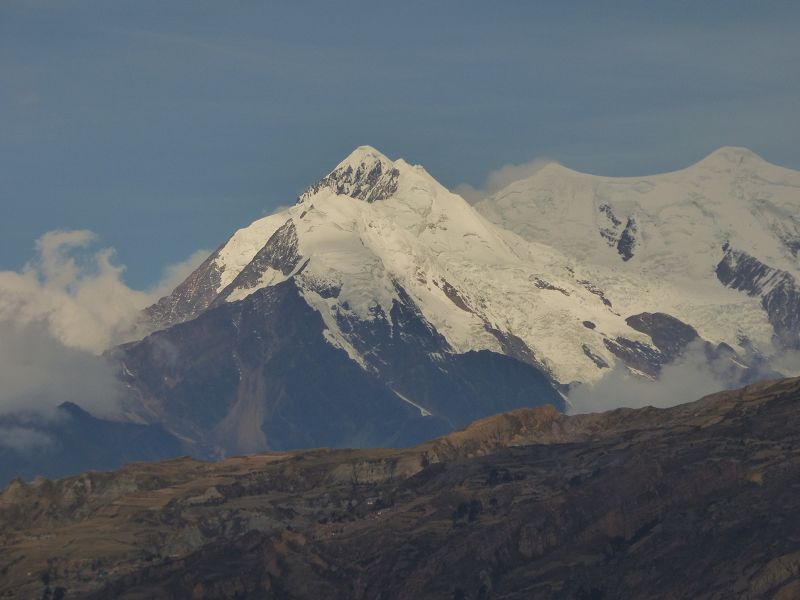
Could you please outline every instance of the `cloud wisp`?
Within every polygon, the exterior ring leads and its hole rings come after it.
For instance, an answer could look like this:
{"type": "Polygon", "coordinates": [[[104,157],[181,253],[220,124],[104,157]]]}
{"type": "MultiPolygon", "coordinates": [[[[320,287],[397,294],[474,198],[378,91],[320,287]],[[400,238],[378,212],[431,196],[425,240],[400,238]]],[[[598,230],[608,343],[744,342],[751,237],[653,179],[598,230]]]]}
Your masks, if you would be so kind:
{"type": "Polygon", "coordinates": [[[456,186],[453,191],[467,200],[470,204],[474,204],[495,193],[512,183],[532,176],[548,165],[557,162],[546,158],[540,158],[521,164],[507,164],[489,172],[483,184],[479,188],[466,183],[462,183],[456,186]]]}

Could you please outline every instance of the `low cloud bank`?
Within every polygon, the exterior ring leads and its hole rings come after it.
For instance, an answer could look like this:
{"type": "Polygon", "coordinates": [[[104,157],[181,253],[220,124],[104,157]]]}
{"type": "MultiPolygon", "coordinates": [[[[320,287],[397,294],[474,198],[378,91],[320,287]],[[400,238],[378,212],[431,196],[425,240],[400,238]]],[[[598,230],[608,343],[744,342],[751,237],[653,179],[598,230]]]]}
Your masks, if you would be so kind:
{"type": "MultiPolygon", "coordinates": [[[[121,278],[124,267],[114,263],[114,249],[92,249],[97,236],[86,230],[48,232],[36,241],[36,256],[20,271],[0,271],[0,415],[21,411],[38,411],[46,413],[66,401],[74,402],[95,415],[112,417],[118,414],[120,396],[114,375],[100,355],[106,348],[130,339],[137,334],[137,320],[141,310],[168,292],[191,272],[208,253],[200,250],[183,262],[166,268],[161,282],[151,290],[136,290],[127,286],[121,278]]],[[[0,431],[7,447],[12,444],[18,448],[33,447],[42,441],[39,436],[23,435],[22,429],[0,431]]]]}
{"type": "Polygon", "coordinates": [[[790,376],[800,374],[800,355],[794,352],[779,354],[767,361],[763,360],[745,373],[730,357],[724,357],[708,360],[702,341],[690,345],[679,359],[663,368],[658,380],[652,381],[631,373],[624,365],[618,363],[602,378],[595,383],[576,386],[569,394],[570,414],[604,411],[622,407],[637,408],[648,406],[663,408],[696,400],[706,395],[728,389],[738,388],[756,380],[773,378],[780,373],[790,376]]]}
{"type": "Polygon", "coordinates": [[[3,383],[0,392],[0,414],[21,411],[47,411],[67,401],[72,402],[97,415],[111,417],[116,415],[120,397],[114,375],[105,361],[100,357],[85,350],[65,345],[54,338],[43,323],[35,323],[20,325],[3,322],[0,326],[0,379],[3,383]]]}

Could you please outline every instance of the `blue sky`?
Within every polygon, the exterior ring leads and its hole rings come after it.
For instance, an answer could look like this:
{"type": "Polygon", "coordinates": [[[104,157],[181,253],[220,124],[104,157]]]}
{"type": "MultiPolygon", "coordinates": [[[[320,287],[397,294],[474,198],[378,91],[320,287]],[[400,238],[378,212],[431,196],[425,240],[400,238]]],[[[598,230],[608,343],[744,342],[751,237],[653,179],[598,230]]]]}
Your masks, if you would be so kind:
{"type": "Polygon", "coordinates": [[[19,269],[32,255],[35,238],[52,229],[91,229],[127,268],[126,281],[141,288],[158,281],[163,265],[181,260],[199,248],[214,248],[238,227],[293,199],[358,145],[371,144],[389,155],[422,164],[445,185],[480,184],[490,170],[547,156],[583,171],[616,175],[644,174],[683,167],[722,145],[745,145],[774,163],[800,170],[800,3],[719,1],[625,2],[340,2],[76,1],[2,0],[0,16],[0,269],[19,269]]]}

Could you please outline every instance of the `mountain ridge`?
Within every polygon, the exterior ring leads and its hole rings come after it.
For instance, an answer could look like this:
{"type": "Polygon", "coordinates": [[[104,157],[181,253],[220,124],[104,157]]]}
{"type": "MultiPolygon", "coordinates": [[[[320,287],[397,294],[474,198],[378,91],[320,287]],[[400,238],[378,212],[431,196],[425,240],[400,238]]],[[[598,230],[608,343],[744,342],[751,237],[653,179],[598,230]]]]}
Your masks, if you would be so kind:
{"type": "Polygon", "coordinates": [[[484,419],[463,429],[407,450],[311,450],[236,457],[210,464],[187,458],[129,465],[114,473],[87,473],[58,481],[14,482],[0,494],[0,589],[37,597],[47,593],[82,598],[286,597],[373,598],[379,589],[385,598],[596,597],[791,597],[798,589],[800,531],[796,526],[797,426],[800,378],[765,382],[668,409],[620,409],[603,413],[567,416],[551,408],[523,409],[484,419]]]}

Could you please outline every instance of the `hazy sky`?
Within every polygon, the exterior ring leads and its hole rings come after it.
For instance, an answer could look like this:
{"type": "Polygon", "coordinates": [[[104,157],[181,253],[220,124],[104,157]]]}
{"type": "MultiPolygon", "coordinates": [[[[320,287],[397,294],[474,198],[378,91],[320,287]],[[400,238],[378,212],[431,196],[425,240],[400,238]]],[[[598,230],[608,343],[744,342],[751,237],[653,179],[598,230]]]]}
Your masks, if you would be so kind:
{"type": "Polygon", "coordinates": [[[760,1],[555,2],[415,2],[288,2],[123,0],[73,1],[1,0],[0,15],[0,269],[18,269],[33,255],[35,239],[52,229],[88,229],[97,233],[102,244],[116,248],[128,282],[144,288],[161,278],[163,265],[181,260],[199,248],[214,248],[236,229],[277,206],[292,203],[296,195],[360,144],[374,145],[388,155],[422,164],[445,185],[480,184],[491,170],[544,157],[555,159],[579,170],[631,176],[683,167],[722,145],[745,145],[773,162],[800,170],[800,3],[760,1]]]}

